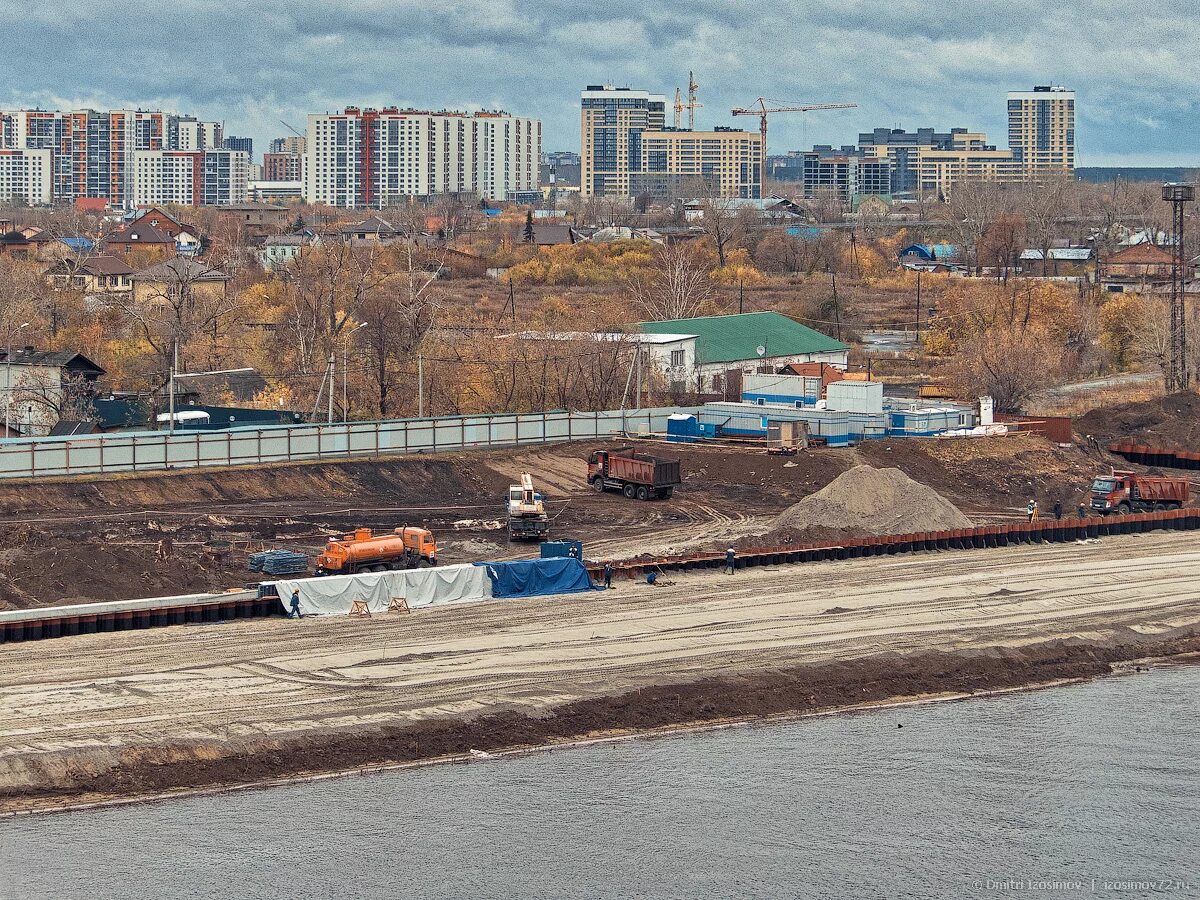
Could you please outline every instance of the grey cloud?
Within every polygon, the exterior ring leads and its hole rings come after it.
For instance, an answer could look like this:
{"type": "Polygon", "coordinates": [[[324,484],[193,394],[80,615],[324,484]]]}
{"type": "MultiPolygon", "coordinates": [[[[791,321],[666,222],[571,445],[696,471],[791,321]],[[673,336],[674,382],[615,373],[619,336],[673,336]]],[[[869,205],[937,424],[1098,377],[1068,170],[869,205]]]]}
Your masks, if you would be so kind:
{"type": "Polygon", "coordinates": [[[755,124],[752,119],[731,119],[729,109],[763,96],[815,102],[858,102],[858,110],[777,117],[771,123],[771,150],[776,152],[815,142],[851,143],[860,129],[896,125],[982,128],[1004,145],[1004,91],[1049,82],[1067,83],[1079,91],[1079,140],[1083,162],[1128,158],[1191,161],[1195,155],[1199,25],[1188,0],[1147,0],[1136,7],[1114,0],[1077,0],[1066,15],[1043,0],[842,0],[838,3],[735,0],[616,0],[586,4],[571,0],[299,0],[269,4],[247,0],[193,0],[183,8],[124,0],[45,1],[0,8],[11,78],[0,94],[3,104],[163,105],[226,121],[229,132],[254,135],[259,145],[280,132],[279,117],[301,126],[303,115],[356,103],[478,108],[497,106],[543,119],[547,149],[577,146],[578,90],[587,83],[614,81],[671,94],[693,69],[701,86],[701,124],[755,124]]]}

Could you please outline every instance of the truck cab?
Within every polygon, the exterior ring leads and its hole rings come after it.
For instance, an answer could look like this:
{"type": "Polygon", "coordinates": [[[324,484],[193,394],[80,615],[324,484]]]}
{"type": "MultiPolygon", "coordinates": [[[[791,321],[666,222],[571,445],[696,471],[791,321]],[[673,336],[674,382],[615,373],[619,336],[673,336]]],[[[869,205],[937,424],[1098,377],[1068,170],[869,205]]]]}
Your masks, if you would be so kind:
{"type": "MultiPolygon", "coordinates": [[[[1128,488],[1119,476],[1096,476],[1091,486],[1090,506],[1092,510],[1104,513],[1118,511],[1122,502],[1128,500],[1128,488]]],[[[1126,513],[1129,505],[1126,503],[1126,513]]]]}

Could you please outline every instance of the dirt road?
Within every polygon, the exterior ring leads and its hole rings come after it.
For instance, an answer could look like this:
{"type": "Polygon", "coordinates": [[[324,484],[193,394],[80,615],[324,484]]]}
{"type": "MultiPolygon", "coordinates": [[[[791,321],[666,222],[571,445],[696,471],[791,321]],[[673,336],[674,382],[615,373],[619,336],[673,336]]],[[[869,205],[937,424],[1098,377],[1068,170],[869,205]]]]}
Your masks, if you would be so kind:
{"type": "Polygon", "coordinates": [[[653,686],[776,671],[792,666],[839,662],[890,652],[905,654],[1030,645],[1065,636],[1100,643],[1121,635],[1169,635],[1200,626],[1194,576],[1200,552],[1191,533],[1160,533],[1074,545],[1053,545],[745,570],[737,575],[689,574],[656,588],[628,582],[607,593],[496,602],[363,619],[264,620],[96,635],[1,649],[0,656],[0,808],[24,792],[85,793],[95,778],[141,766],[280,750],[323,734],[353,734],[437,719],[465,719],[509,711],[543,717],[560,704],[625,694],[653,686]]]}

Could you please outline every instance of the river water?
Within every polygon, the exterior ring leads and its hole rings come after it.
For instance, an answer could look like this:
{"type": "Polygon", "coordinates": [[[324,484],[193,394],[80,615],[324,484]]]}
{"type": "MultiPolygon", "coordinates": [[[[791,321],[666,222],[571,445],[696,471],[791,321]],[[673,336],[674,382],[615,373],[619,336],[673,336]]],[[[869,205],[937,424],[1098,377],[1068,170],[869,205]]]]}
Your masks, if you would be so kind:
{"type": "Polygon", "coordinates": [[[47,898],[568,897],[787,897],[1200,896],[1200,666],[1163,666],[1146,673],[1027,693],[695,734],[185,800],[0,822],[0,898],[47,898]]]}

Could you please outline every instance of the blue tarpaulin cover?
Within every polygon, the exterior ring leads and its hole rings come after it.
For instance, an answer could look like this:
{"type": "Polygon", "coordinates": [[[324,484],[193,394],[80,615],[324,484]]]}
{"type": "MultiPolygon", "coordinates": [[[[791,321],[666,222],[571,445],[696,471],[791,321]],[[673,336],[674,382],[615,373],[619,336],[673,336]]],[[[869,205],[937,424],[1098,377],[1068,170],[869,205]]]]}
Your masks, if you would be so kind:
{"type": "Polygon", "coordinates": [[[582,561],[568,557],[561,557],[508,562],[477,563],[485,568],[492,583],[492,595],[496,598],[505,598],[565,594],[601,589],[593,585],[582,561]]]}

